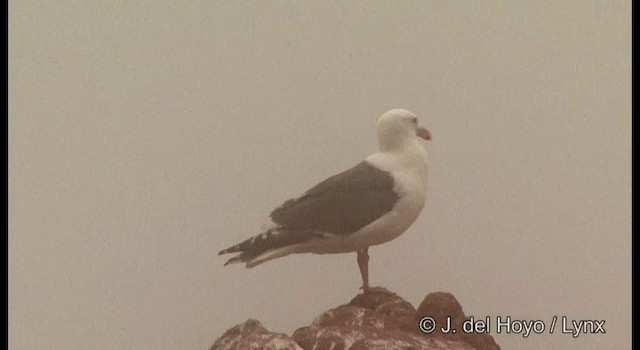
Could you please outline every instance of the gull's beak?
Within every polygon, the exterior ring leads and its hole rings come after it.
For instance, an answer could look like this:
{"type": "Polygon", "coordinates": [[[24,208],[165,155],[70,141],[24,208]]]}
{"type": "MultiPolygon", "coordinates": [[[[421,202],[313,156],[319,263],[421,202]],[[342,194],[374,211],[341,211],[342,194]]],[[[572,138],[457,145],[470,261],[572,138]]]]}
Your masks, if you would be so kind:
{"type": "Polygon", "coordinates": [[[417,136],[422,138],[426,140],[431,140],[431,135],[430,133],[426,128],[422,127],[418,127],[416,133],[417,136]]]}

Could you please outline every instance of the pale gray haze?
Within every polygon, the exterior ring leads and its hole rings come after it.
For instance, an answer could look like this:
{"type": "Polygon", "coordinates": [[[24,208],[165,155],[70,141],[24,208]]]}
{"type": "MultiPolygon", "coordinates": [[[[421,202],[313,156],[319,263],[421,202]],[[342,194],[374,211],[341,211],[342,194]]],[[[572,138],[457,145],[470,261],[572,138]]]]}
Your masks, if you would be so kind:
{"type": "Polygon", "coordinates": [[[630,1],[343,1],[250,1],[63,1],[11,1],[9,7],[9,343],[10,349],[206,349],[226,328],[256,317],[270,330],[290,333],[327,309],[349,301],[361,285],[355,254],[290,256],[250,269],[237,265],[222,267],[227,258],[216,253],[256,233],[271,209],[329,176],[349,168],[376,150],[375,119],[390,108],[405,108],[415,113],[434,138],[425,144],[430,161],[426,207],[414,225],[398,239],[369,249],[371,285],[383,285],[417,306],[427,292],[453,292],[468,315],[549,321],[554,315],[605,321],[606,333],[573,337],[565,334],[493,335],[504,349],[629,349],[631,322],[630,1]]]}

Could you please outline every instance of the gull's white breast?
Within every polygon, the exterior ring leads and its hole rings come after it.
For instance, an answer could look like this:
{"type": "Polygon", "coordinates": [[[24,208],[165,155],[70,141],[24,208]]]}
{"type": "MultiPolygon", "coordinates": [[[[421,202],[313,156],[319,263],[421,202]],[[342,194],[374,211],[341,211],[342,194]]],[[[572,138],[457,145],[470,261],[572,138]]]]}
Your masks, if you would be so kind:
{"type": "Polygon", "coordinates": [[[396,238],[408,229],[418,217],[425,204],[426,196],[427,161],[426,153],[420,144],[416,142],[416,147],[405,149],[403,153],[376,153],[367,158],[366,161],[379,168],[390,173],[394,179],[394,189],[399,198],[392,210],[354,233],[346,236],[334,236],[327,240],[320,242],[314,242],[304,247],[304,251],[318,254],[339,253],[351,252],[369,246],[381,244],[396,238]]]}

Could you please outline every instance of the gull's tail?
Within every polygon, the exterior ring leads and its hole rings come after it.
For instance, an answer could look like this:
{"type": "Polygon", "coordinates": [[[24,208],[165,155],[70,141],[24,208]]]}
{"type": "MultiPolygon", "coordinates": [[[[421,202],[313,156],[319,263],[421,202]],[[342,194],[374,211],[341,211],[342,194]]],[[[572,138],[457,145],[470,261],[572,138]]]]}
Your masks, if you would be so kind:
{"type": "Polygon", "coordinates": [[[322,234],[316,233],[311,231],[279,228],[274,228],[250,238],[240,243],[219,252],[219,255],[231,253],[240,253],[227,261],[224,266],[235,263],[245,263],[247,268],[251,268],[269,260],[288,255],[297,252],[305,243],[309,241],[323,238],[322,234]]]}

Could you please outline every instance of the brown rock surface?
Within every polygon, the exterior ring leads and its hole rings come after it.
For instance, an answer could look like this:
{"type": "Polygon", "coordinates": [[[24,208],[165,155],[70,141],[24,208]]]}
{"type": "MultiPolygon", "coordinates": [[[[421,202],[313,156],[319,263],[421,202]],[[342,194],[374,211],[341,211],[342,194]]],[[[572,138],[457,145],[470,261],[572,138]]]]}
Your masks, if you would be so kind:
{"type": "Polygon", "coordinates": [[[376,288],[369,292],[357,295],[348,303],[325,312],[316,318],[311,325],[297,329],[291,337],[283,334],[269,332],[257,320],[249,320],[230,329],[217,339],[210,350],[235,349],[288,350],[292,349],[317,350],[478,350],[501,350],[489,334],[443,334],[437,331],[427,335],[423,334],[418,327],[418,321],[425,315],[433,317],[439,326],[447,323],[447,316],[451,317],[452,326],[461,329],[462,324],[467,318],[464,314],[460,305],[450,293],[438,292],[427,295],[417,310],[409,303],[393,293],[383,288],[376,288]]]}
{"type": "Polygon", "coordinates": [[[422,317],[427,315],[435,319],[437,325],[447,325],[447,317],[450,317],[451,327],[459,331],[455,334],[443,334],[438,326],[435,331],[427,336],[428,337],[447,339],[458,339],[463,341],[470,345],[475,349],[480,350],[500,350],[500,348],[495,342],[492,336],[488,334],[474,333],[467,333],[461,332],[463,323],[469,319],[464,313],[461,306],[452,294],[444,292],[435,292],[427,295],[418,308],[415,321],[417,323],[422,317]]]}
{"type": "Polygon", "coordinates": [[[299,345],[288,336],[284,334],[268,332],[259,321],[252,319],[248,319],[245,323],[239,324],[226,331],[223,335],[218,338],[211,347],[210,350],[233,350],[237,349],[256,350],[303,350],[299,345]]]}

